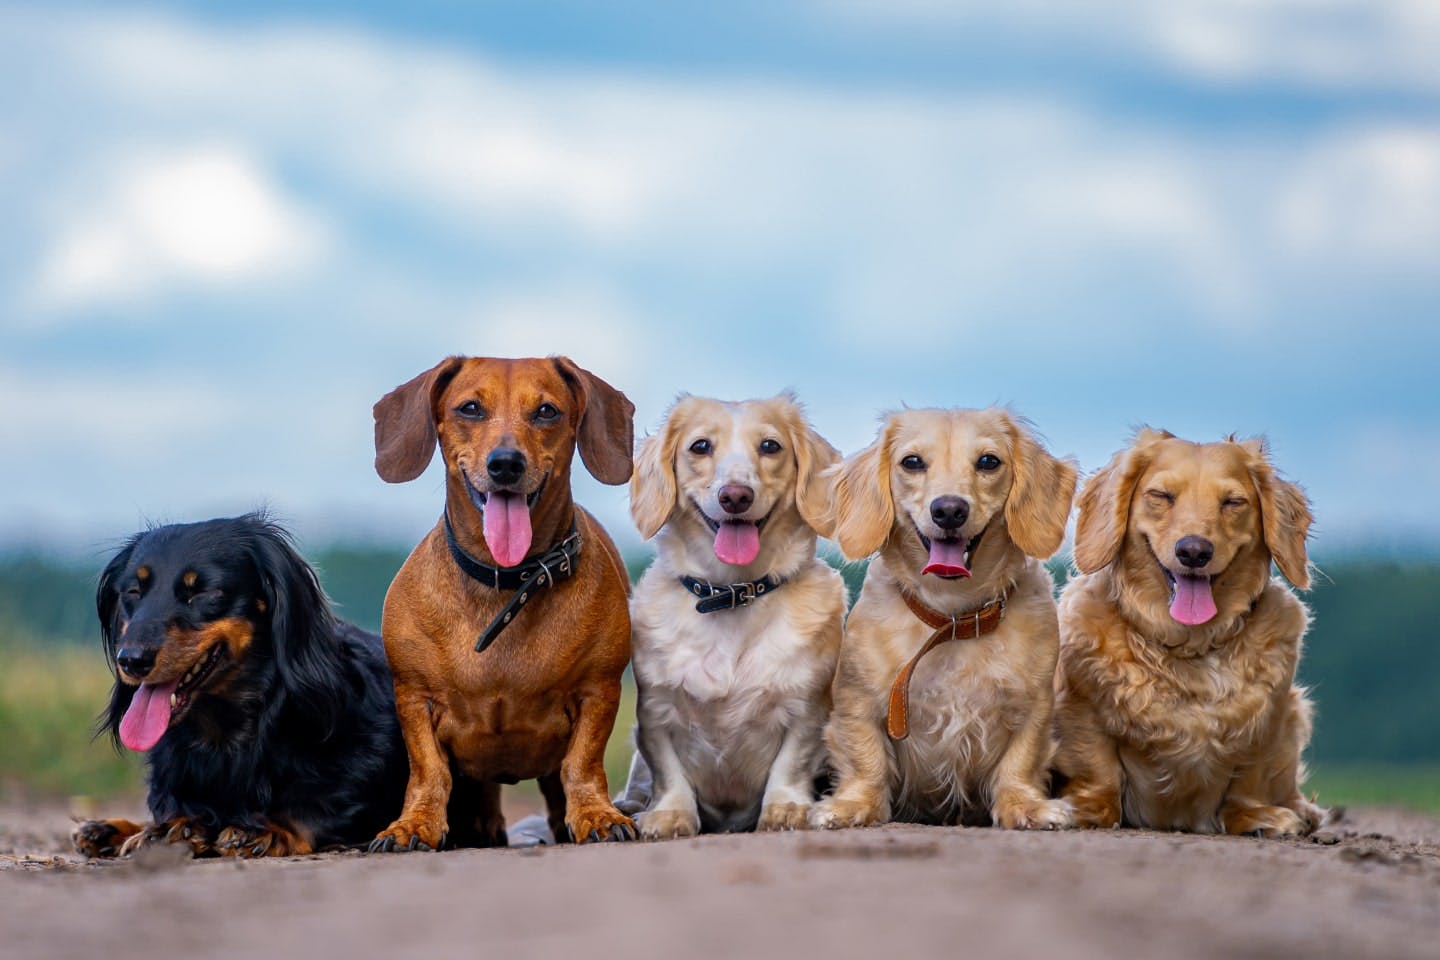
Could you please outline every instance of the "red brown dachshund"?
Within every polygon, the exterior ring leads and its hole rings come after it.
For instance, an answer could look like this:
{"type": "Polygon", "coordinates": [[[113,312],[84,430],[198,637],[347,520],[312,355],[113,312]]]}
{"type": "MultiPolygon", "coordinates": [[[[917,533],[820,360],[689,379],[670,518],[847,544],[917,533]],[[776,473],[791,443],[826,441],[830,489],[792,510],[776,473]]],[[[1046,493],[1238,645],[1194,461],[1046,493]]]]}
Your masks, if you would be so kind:
{"type": "Polygon", "coordinates": [[[411,771],[402,812],[371,844],[376,851],[506,844],[499,784],[536,778],[547,803],[550,825],[558,838],[632,840],[634,823],[611,804],[602,760],[617,713],[622,674],[631,656],[626,574],[617,548],[597,521],[572,501],[570,469],[577,447],[588,470],[604,484],[624,484],[632,474],[633,406],[622,393],[566,358],[515,360],[451,357],[383,397],[374,407],[377,473],[388,482],[409,482],[426,470],[438,441],[446,468],[445,513],[400,569],[385,598],[382,631],[411,771]]]}

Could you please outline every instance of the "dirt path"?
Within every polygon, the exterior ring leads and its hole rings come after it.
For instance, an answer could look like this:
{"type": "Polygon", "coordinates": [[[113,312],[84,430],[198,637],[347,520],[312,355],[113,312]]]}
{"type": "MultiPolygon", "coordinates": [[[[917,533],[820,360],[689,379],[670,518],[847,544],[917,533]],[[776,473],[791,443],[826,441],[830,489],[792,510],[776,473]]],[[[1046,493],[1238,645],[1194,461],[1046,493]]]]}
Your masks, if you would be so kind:
{"type": "Polygon", "coordinates": [[[183,861],[164,854],[126,863],[84,864],[64,856],[65,816],[0,809],[0,951],[7,957],[191,958],[524,957],[859,957],[888,960],[925,956],[1098,958],[1165,957],[1440,957],[1440,820],[1382,809],[1355,811],[1316,841],[1281,842],[1134,832],[1023,835],[995,830],[901,826],[838,833],[711,837],[666,843],[378,856],[343,854],[267,862],[183,861]]]}

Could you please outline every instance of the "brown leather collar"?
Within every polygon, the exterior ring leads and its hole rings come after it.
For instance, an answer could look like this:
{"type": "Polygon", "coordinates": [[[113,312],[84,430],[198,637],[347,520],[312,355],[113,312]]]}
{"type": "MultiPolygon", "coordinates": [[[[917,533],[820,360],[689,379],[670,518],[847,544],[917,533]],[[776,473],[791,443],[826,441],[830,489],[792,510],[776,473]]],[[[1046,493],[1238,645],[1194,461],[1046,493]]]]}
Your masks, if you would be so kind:
{"type": "Polygon", "coordinates": [[[917,653],[903,666],[891,687],[887,715],[887,732],[892,740],[904,740],[909,734],[909,688],[912,675],[920,660],[938,644],[954,639],[974,639],[995,630],[1005,615],[1006,601],[1004,595],[984,605],[952,617],[935,610],[901,588],[900,595],[915,617],[936,630],[917,653]]]}

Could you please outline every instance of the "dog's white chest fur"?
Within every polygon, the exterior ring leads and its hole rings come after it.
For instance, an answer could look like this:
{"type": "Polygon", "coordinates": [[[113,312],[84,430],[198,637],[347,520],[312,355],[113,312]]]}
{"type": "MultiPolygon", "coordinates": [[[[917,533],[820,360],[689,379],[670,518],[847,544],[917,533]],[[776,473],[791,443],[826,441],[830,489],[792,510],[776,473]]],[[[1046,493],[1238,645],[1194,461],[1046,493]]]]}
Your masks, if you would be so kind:
{"type": "Polygon", "coordinates": [[[917,667],[910,686],[910,735],[903,741],[893,741],[896,783],[892,784],[898,814],[907,819],[942,820],[986,815],[992,800],[993,775],[1016,730],[1023,726],[1031,708],[1024,684],[1007,658],[998,655],[985,644],[1003,642],[998,634],[975,639],[947,641],[928,654],[917,667]]]}
{"type": "Polygon", "coordinates": [[[647,575],[636,588],[633,661],[643,700],[642,723],[663,725],[700,803],[716,822],[753,820],[786,733],[800,723],[817,727],[823,721],[825,694],[834,671],[835,649],[821,650],[816,637],[824,621],[837,622],[843,607],[843,588],[835,575],[823,570],[807,575],[746,607],[700,615],[695,609],[695,598],[664,574],[647,575]]]}

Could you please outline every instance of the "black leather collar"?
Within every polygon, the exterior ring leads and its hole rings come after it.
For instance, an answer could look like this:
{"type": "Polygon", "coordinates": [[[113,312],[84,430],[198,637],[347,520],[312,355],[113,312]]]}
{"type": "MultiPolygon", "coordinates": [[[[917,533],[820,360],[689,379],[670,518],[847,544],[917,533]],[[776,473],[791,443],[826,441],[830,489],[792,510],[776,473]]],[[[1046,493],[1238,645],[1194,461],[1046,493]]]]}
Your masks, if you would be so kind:
{"type": "Polygon", "coordinates": [[[485,585],[496,589],[517,591],[479,636],[473,649],[482,653],[498,636],[535,592],[551,586],[574,575],[583,540],[573,522],[565,539],[544,554],[508,568],[484,564],[466,552],[456,541],[447,510],[444,516],[445,531],[449,550],[458,567],[468,576],[485,585]]]}
{"type": "Polygon", "coordinates": [[[703,614],[747,606],[757,598],[775,591],[787,581],[772,574],[758,580],[738,583],[716,585],[690,576],[681,576],[679,580],[691,594],[701,598],[694,609],[703,614]]]}

